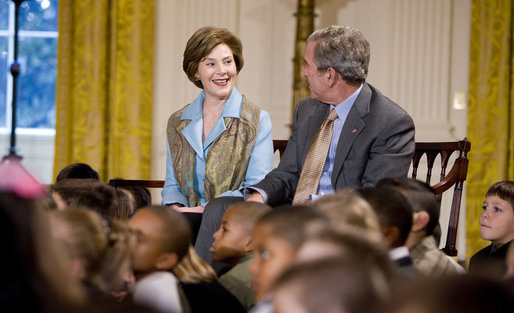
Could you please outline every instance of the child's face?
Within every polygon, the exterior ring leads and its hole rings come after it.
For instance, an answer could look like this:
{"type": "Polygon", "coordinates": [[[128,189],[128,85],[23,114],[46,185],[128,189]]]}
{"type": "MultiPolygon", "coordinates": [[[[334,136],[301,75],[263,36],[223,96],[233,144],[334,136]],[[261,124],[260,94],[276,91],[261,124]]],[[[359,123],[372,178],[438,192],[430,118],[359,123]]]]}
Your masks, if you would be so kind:
{"type": "Polygon", "coordinates": [[[275,313],[307,313],[307,310],[301,305],[297,299],[298,297],[296,291],[294,287],[288,286],[290,288],[280,288],[273,296],[273,308],[275,313]]]}
{"type": "Polygon", "coordinates": [[[483,203],[483,211],[480,217],[480,235],[482,239],[488,240],[492,241],[495,246],[498,247],[514,239],[514,211],[511,205],[507,201],[503,200],[497,196],[488,196],[483,203]]]}
{"type": "Polygon", "coordinates": [[[295,261],[296,251],[289,243],[282,239],[272,235],[270,227],[265,224],[258,224],[253,231],[253,241],[254,247],[253,254],[253,258],[249,266],[249,270],[252,275],[252,287],[256,293],[256,299],[260,302],[271,290],[272,285],[282,272],[291,264],[295,261]]]}
{"type": "Polygon", "coordinates": [[[220,228],[215,232],[213,236],[215,240],[209,249],[213,254],[213,261],[222,261],[233,265],[240,259],[247,254],[245,247],[251,238],[251,235],[238,220],[237,215],[237,210],[235,209],[229,208],[223,216],[220,228]]]}
{"type": "Polygon", "coordinates": [[[156,261],[162,253],[161,240],[161,222],[158,217],[149,211],[143,209],[136,212],[133,217],[129,220],[129,224],[137,233],[137,243],[132,255],[132,267],[137,276],[141,277],[141,274],[147,274],[156,270],[156,261]]]}

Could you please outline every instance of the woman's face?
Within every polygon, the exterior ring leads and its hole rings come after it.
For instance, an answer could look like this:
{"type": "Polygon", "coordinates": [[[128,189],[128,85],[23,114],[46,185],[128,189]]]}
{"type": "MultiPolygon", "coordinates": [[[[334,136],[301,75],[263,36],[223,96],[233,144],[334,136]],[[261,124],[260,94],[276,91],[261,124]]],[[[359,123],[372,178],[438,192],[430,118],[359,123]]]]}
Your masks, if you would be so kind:
{"type": "Polygon", "coordinates": [[[220,100],[226,100],[230,94],[235,83],[237,75],[237,70],[232,50],[225,44],[219,44],[211,50],[211,52],[200,62],[196,76],[202,83],[205,92],[206,98],[214,97],[220,100]]]}

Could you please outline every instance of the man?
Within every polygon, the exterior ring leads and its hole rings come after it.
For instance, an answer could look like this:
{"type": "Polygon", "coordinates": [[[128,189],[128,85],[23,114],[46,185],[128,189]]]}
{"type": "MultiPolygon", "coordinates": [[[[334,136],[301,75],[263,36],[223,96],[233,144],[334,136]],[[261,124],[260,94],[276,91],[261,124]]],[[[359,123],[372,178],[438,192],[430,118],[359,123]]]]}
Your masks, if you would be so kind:
{"type": "MultiPolygon", "coordinates": [[[[323,161],[315,164],[322,173],[314,184],[307,179],[300,185],[314,185],[314,191],[306,196],[296,197],[295,203],[303,203],[314,196],[328,194],[348,186],[372,186],[382,178],[390,176],[406,176],[415,149],[414,134],[414,124],[410,116],[399,106],[384,96],[375,88],[365,82],[368,70],[370,51],[368,42],[359,31],[350,27],[332,26],[315,32],[309,37],[304,59],[305,63],[303,74],[307,78],[311,92],[311,97],[301,100],[296,107],[292,132],[286,149],[277,168],[272,171],[259,183],[245,189],[246,200],[266,203],[275,206],[293,202],[310,147],[332,108],[337,113],[331,132],[330,146],[323,161]]],[[[205,210],[196,247],[202,257],[206,257],[202,250],[208,249],[202,241],[207,239],[206,232],[212,234],[219,225],[223,211],[232,200],[220,198],[211,201],[205,210]],[[214,220],[216,225],[208,227],[214,220]]]]}

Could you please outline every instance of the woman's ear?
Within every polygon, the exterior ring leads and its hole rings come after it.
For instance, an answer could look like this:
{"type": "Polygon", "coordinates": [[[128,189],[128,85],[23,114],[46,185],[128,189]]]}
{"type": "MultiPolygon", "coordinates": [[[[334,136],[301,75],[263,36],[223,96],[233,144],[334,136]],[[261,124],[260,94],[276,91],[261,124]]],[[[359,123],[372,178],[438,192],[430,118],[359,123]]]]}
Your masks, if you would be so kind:
{"type": "Polygon", "coordinates": [[[411,229],[411,231],[415,232],[423,230],[426,227],[430,220],[430,217],[426,211],[418,211],[420,212],[415,212],[413,215],[413,223],[411,229]]]}
{"type": "Polygon", "coordinates": [[[156,269],[161,270],[171,270],[178,262],[178,255],[175,253],[162,253],[157,259],[155,263],[155,265],[156,269]]]}

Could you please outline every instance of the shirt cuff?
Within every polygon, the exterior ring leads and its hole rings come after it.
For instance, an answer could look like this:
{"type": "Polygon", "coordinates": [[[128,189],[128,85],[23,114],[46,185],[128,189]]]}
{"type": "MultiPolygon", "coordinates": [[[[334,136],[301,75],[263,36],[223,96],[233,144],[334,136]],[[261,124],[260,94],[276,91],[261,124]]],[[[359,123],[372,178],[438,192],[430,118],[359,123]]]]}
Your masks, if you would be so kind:
{"type": "Polygon", "coordinates": [[[252,193],[256,192],[260,193],[263,198],[264,203],[267,203],[268,198],[267,193],[263,190],[259,188],[253,187],[245,187],[243,190],[243,195],[245,200],[246,200],[248,196],[252,193]]]}

